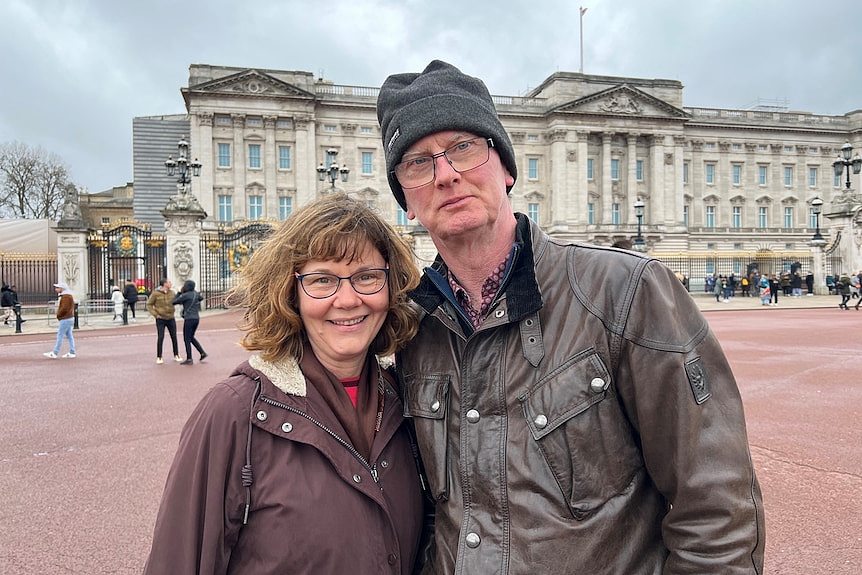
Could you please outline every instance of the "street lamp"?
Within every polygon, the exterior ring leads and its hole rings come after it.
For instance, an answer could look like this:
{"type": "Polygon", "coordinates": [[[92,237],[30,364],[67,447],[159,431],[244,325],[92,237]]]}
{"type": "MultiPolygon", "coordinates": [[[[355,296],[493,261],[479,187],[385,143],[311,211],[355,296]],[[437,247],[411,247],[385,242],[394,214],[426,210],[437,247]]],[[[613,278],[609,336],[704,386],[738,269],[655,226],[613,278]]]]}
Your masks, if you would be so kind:
{"type": "Polygon", "coordinates": [[[633,249],[637,251],[646,251],[646,245],[643,237],[641,233],[642,220],[644,215],[644,203],[639,196],[634,204],[635,212],[637,219],[637,234],[633,243],[633,249]]]}
{"type": "Polygon", "coordinates": [[[823,200],[817,197],[811,200],[811,207],[815,220],[815,233],[810,243],[815,246],[820,246],[825,245],[826,241],[820,232],[820,215],[822,211],[823,200]]]}
{"type": "Polygon", "coordinates": [[[175,161],[171,155],[164,163],[166,169],[166,173],[169,177],[178,176],[177,183],[179,188],[181,185],[181,192],[185,193],[187,190],[186,186],[190,185],[192,176],[199,177],[202,165],[196,157],[193,161],[189,161],[189,154],[190,146],[183,135],[177,145],[178,151],[178,157],[175,161]]]}
{"type": "Polygon", "coordinates": [[[859,174],[862,169],[862,157],[858,153],[851,158],[853,152],[853,148],[848,140],[841,148],[841,153],[833,163],[834,173],[836,177],[840,178],[846,167],[847,176],[846,177],[846,189],[850,189],[851,185],[850,174],[850,169],[852,165],[853,174],[859,174]]]}
{"type": "Polygon", "coordinates": [[[319,181],[324,181],[328,178],[331,184],[332,191],[336,190],[335,184],[340,174],[342,182],[347,182],[350,170],[346,165],[340,167],[335,160],[338,153],[338,149],[326,149],[327,156],[332,157],[332,164],[327,168],[322,161],[316,169],[319,181]]]}

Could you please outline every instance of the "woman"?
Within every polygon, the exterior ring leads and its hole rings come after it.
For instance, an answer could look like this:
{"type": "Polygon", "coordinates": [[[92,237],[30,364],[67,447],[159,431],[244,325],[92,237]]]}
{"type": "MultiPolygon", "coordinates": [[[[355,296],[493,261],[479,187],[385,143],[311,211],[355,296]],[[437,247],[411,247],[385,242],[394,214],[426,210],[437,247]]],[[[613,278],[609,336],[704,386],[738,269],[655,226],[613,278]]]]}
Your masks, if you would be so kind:
{"type": "Polygon", "coordinates": [[[73,294],[66,282],[60,281],[52,285],[58,297],[56,312],[56,318],[58,321],[58,326],[55,345],[52,351],[43,353],[44,356],[53,359],[58,358],[60,353],[63,340],[67,339],[69,343],[69,351],[61,356],[64,358],[76,358],[76,347],[73,332],[75,312],[75,306],[73,294]]]}
{"type": "Polygon", "coordinates": [[[192,365],[193,361],[191,347],[194,346],[200,354],[200,360],[205,359],[208,355],[194,336],[199,325],[200,302],[203,300],[203,296],[195,290],[196,285],[193,280],[186,280],[183,285],[179,294],[173,299],[173,305],[183,305],[181,314],[184,320],[183,325],[183,337],[186,354],[186,358],[180,365],[192,365]]]}
{"type": "Polygon", "coordinates": [[[113,305],[113,314],[112,321],[122,320],[122,314],[124,302],[125,301],[119,287],[115,285],[112,288],[111,301],[113,305]]]}
{"type": "Polygon", "coordinates": [[[246,308],[243,346],[258,352],[203,398],[184,428],[157,519],[152,550],[144,573],[268,574],[337,573],[368,574],[412,572],[421,528],[423,504],[416,447],[402,417],[403,409],[395,381],[384,359],[415,335],[417,320],[408,306],[407,292],[419,283],[408,246],[366,206],[336,193],[304,207],[273,232],[246,266],[229,301],[246,308]]]}

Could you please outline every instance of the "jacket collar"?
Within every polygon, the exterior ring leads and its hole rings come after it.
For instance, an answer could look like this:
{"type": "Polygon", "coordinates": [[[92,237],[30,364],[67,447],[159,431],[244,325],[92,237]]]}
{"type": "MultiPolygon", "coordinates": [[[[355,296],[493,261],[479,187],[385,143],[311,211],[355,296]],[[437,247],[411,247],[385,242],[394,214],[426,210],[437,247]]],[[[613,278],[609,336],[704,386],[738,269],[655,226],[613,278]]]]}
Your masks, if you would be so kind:
{"type": "MultiPolygon", "coordinates": [[[[295,358],[289,357],[270,362],[263,359],[258,353],[250,357],[248,362],[251,367],[266,377],[273,385],[286,394],[299,397],[306,397],[307,393],[306,380],[295,358]]],[[[380,357],[376,355],[379,366],[385,370],[392,366],[394,362],[391,356],[380,357]]]]}

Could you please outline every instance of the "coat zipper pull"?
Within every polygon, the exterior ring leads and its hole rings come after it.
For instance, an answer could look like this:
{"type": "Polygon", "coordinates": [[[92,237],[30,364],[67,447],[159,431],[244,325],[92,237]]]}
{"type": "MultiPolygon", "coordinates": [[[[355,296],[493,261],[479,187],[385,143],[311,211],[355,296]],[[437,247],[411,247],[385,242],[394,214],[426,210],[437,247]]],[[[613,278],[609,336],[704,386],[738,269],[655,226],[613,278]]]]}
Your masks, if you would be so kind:
{"type": "Polygon", "coordinates": [[[371,468],[371,475],[375,483],[378,483],[378,477],[377,464],[375,463],[371,468]]]}

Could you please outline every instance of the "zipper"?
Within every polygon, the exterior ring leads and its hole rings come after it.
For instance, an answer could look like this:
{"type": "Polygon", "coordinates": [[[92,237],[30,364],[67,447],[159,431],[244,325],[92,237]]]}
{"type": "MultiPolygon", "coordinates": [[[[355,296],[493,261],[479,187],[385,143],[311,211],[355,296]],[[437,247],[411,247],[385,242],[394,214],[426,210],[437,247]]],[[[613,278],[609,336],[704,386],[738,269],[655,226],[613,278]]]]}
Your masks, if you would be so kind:
{"type": "Polygon", "coordinates": [[[326,425],[305,413],[293,407],[269,398],[269,397],[261,395],[259,399],[267,404],[284,409],[303,417],[324,431],[347,449],[364,467],[368,469],[374,482],[379,485],[377,467],[376,463],[372,465],[348,442],[326,426],[326,425]]]}

